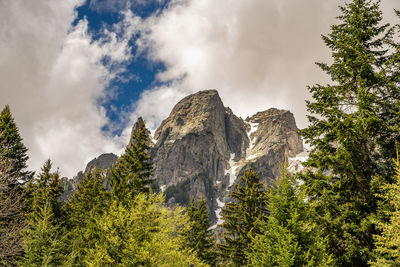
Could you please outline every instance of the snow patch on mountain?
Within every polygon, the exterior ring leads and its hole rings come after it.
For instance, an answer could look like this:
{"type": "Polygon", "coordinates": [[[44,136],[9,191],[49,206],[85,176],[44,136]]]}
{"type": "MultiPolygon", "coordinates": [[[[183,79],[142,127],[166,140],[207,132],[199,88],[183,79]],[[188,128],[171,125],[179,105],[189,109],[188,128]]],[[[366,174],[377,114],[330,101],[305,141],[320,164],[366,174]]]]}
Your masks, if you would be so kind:
{"type": "Polygon", "coordinates": [[[224,222],[224,220],[222,220],[222,216],[221,214],[223,206],[224,208],[225,203],[219,200],[219,198],[216,199],[218,207],[215,211],[217,218],[217,223],[210,227],[209,226],[209,230],[215,229],[216,227],[224,222]]]}
{"type": "Polygon", "coordinates": [[[229,187],[231,187],[234,183],[237,177],[236,175],[236,171],[238,167],[238,162],[234,161],[235,155],[233,152],[230,157],[230,159],[228,163],[229,164],[229,168],[225,170],[225,175],[229,174],[229,187]]]}
{"type": "Polygon", "coordinates": [[[306,150],[296,155],[296,157],[290,158],[288,158],[288,163],[289,171],[292,172],[297,173],[295,172],[300,172],[304,169],[303,162],[305,162],[308,158],[309,151],[306,150]]]}
{"type": "Polygon", "coordinates": [[[257,156],[257,154],[252,154],[252,151],[255,145],[256,139],[256,137],[253,134],[258,130],[259,124],[260,123],[255,123],[249,122],[248,125],[250,126],[250,130],[247,133],[250,142],[249,146],[246,151],[246,160],[250,160],[256,158],[257,156]],[[252,135],[254,136],[252,137],[251,137],[252,135]]]}

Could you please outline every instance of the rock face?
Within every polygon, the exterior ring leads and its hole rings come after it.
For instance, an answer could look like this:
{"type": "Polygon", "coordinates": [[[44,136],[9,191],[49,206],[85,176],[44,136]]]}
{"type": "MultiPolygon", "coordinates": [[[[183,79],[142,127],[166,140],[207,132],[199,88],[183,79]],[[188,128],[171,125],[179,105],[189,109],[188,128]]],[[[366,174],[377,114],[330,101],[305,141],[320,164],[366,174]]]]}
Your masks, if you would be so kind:
{"type": "MultiPolygon", "coordinates": [[[[165,192],[167,203],[172,204],[177,203],[186,205],[192,196],[198,199],[205,197],[209,207],[211,218],[214,222],[220,219],[220,212],[225,202],[229,201],[228,195],[233,185],[249,166],[253,167],[263,180],[267,182],[278,177],[280,164],[289,158],[293,158],[303,151],[303,143],[297,132],[297,128],[293,114],[289,111],[272,108],[254,115],[244,120],[234,115],[231,110],[223,105],[217,91],[208,89],[186,97],[175,106],[169,116],[164,120],[156,131],[153,137],[149,138],[150,151],[154,165],[154,178],[161,190],[165,192]]],[[[92,167],[96,167],[104,169],[109,168],[118,158],[113,154],[104,154],[88,163],[85,173],[92,167]]],[[[80,172],[73,180],[75,186],[83,178],[84,173],[80,172]]],[[[132,135],[137,131],[138,127],[143,121],[140,117],[132,129],[132,135]]]]}
{"type": "Polygon", "coordinates": [[[64,189],[64,193],[61,197],[61,200],[64,201],[75,191],[77,186],[82,180],[85,176],[86,173],[92,168],[102,169],[105,170],[109,168],[116,162],[118,158],[115,154],[111,153],[105,153],[92,160],[88,163],[87,164],[84,172],[80,171],[73,179],[69,180],[65,178],[61,181],[62,185],[64,189]]]}
{"type": "Polygon", "coordinates": [[[257,114],[244,120],[235,116],[229,108],[225,108],[216,90],[209,90],[199,92],[184,98],[174,107],[168,118],[164,120],[155,133],[154,138],[156,142],[151,152],[154,163],[154,177],[162,190],[165,190],[167,201],[185,204],[192,196],[198,199],[205,195],[210,209],[216,212],[211,214],[214,219],[218,218],[221,206],[228,200],[227,195],[233,184],[248,166],[253,166],[264,180],[274,179],[278,175],[280,165],[287,157],[295,155],[303,151],[302,141],[298,134],[293,114],[286,110],[271,109],[257,114]]]}
{"type": "Polygon", "coordinates": [[[151,152],[154,163],[154,177],[162,189],[166,189],[167,201],[172,197],[181,204],[186,203],[190,197],[198,198],[205,196],[211,209],[215,209],[218,193],[228,186],[229,180],[226,171],[231,154],[235,154],[238,159],[244,156],[249,142],[246,132],[246,126],[244,122],[233,114],[230,109],[225,108],[216,90],[210,90],[196,93],[185,98],[176,105],[167,119],[163,121],[155,133],[154,138],[156,142],[151,152]]]}

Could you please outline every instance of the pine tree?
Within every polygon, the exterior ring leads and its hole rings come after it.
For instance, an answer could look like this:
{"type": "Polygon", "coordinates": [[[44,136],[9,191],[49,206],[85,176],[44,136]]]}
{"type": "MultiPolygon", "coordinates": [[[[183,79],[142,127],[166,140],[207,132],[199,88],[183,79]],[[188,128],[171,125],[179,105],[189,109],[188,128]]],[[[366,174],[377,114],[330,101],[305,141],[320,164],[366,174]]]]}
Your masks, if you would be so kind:
{"type": "Polygon", "coordinates": [[[22,142],[22,139],[19,133],[19,131],[13,118],[8,105],[7,104],[0,114],[0,157],[5,158],[12,162],[12,171],[18,174],[19,179],[19,183],[23,182],[27,182],[32,177],[33,173],[26,170],[28,157],[27,154],[27,149],[22,142]]]}
{"type": "Polygon", "coordinates": [[[65,239],[68,237],[63,235],[63,231],[59,224],[55,223],[54,213],[52,211],[51,203],[47,201],[40,207],[38,207],[38,211],[34,213],[32,217],[29,218],[28,222],[28,226],[24,234],[24,249],[25,253],[20,265],[23,266],[60,266],[68,260],[65,254],[65,239]]]}
{"type": "Polygon", "coordinates": [[[150,159],[148,142],[149,138],[144,123],[141,123],[139,127],[132,137],[131,143],[127,147],[124,154],[120,157],[115,165],[110,169],[111,175],[109,182],[112,188],[111,195],[112,197],[126,204],[130,202],[138,193],[145,192],[149,192],[150,186],[153,182],[151,178],[153,165],[150,159]]]}
{"type": "Polygon", "coordinates": [[[261,183],[259,177],[252,168],[249,168],[241,178],[243,185],[236,183],[234,184],[235,190],[232,191],[229,196],[233,198],[234,202],[226,204],[222,211],[222,218],[224,221],[222,225],[225,231],[223,235],[224,244],[218,244],[223,257],[231,264],[235,266],[242,266],[247,264],[246,253],[250,251],[251,240],[250,236],[259,233],[259,222],[264,220],[266,215],[265,205],[267,200],[267,198],[263,183],[261,183]]]}
{"type": "Polygon", "coordinates": [[[395,161],[394,159],[395,167],[395,174],[393,178],[393,183],[385,183],[381,185],[377,194],[377,198],[381,200],[379,212],[381,214],[375,221],[380,232],[380,234],[374,236],[376,248],[374,250],[374,259],[370,261],[371,266],[381,267],[382,266],[400,266],[400,189],[400,161],[398,155],[395,161]]]}
{"type": "Polygon", "coordinates": [[[265,222],[261,222],[261,233],[252,236],[252,241],[251,248],[247,255],[251,266],[333,266],[332,257],[326,252],[326,240],[321,236],[321,232],[315,222],[312,222],[313,214],[310,206],[306,201],[306,197],[303,191],[298,184],[295,177],[289,173],[286,165],[280,169],[281,176],[278,179],[269,189],[267,194],[269,201],[267,207],[269,215],[265,222]]]}
{"type": "Polygon", "coordinates": [[[215,266],[217,254],[215,252],[215,239],[210,229],[208,211],[204,197],[199,201],[197,206],[194,198],[190,201],[187,212],[189,218],[190,224],[189,230],[185,232],[185,238],[184,247],[192,249],[197,254],[198,258],[202,260],[211,266],[215,266]]]}
{"type": "Polygon", "coordinates": [[[67,219],[68,229],[71,233],[70,240],[70,248],[73,259],[74,265],[83,265],[85,258],[84,250],[94,248],[98,238],[93,229],[96,222],[95,219],[101,217],[106,208],[105,197],[105,176],[103,170],[90,169],[82,180],[73,194],[69,199],[66,205],[67,219]]]}
{"type": "Polygon", "coordinates": [[[170,209],[164,206],[164,198],[161,194],[157,195],[140,193],[134,197],[132,201],[133,205],[126,205],[116,200],[112,200],[104,214],[96,218],[96,230],[99,237],[94,248],[90,248],[86,249],[87,256],[85,263],[90,266],[206,266],[187,249],[180,247],[184,241],[184,237],[183,233],[186,229],[189,222],[187,217],[183,212],[183,208],[170,209]]]}
{"type": "Polygon", "coordinates": [[[324,228],[325,234],[329,236],[329,249],[335,256],[340,266],[366,266],[373,244],[372,236],[375,229],[369,219],[376,208],[376,201],[370,189],[371,178],[376,174],[381,174],[386,178],[391,171],[387,150],[399,136],[393,129],[397,127],[389,117],[387,99],[391,97],[396,102],[384,69],[388,53],[385,44],[389,41],[393,33],[388,24],[381,25],[382,17],[378,1],[364,0],[354,0],[340,8],[342,14],[338,17],[340,24],[331,26],[331,33],[323,38],[324,42],[332,50],[333,64],[317,63],[331,77],[332,83],[324,86],[318,84],[309,88],[314,101],[307,101],[310,125],[300,133],[313,148],[306,165],[318,171],[303,176],[309,191],[309,200],[313,202],[318,216],[315,220],[324,228]]]}

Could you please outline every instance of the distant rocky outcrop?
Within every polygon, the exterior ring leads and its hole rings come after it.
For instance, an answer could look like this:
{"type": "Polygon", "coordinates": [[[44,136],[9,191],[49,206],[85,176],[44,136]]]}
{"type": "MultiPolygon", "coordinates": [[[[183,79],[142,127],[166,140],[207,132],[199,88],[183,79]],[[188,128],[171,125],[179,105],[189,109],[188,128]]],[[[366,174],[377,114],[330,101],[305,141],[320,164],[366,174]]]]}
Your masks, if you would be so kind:
{"type": "MultiPolygon", "coordinates": [[[[160,189],[165,192],[167,202],[172,205],[176,203],[185,205],[192,196],[199,200],[203,195],[207,200],[211,217],[214,222],[220,218],[220,212],[225,202],[229,201],[228,195],[233,185],[249,166],[253,167],[263,180],[268,183],[279,175],[279,165],[289,158],[294,158],[303,151],[303,142],[298,134],[294,116],[290,111],[272,108],[249,117],[244,120],[236,116],[229,108],[224,106],[216,90],[206,90],[188,96],[181,100],[173,109],[170,114],[161,124],[153,136],[149,136],[150,152],[154,165],[154,177],[160,189]]],[[[113,154],[104,154],[88,163],[84,173],[80,172],[73,180],[74,187],[91,167],[108,168],[117,160],[117,156],[113,154]]],[[[144,120],[140,117],[132,128],[131,144],[133,135],[144,120]]]]}
{"type": "Polygon", "coordinates": [[[174,107],[168,118],[163,121],[155,133],[154,138],[156,142],[151,152],[154,163],[154,177],[166,194],[167,202],[172,200],[181,204],[187,203],[189,198],[194,197],[198,199],[202,196],[206,197],[210,210],[215,211],[211,214],[214,219],[219,217],[220,208],[228,200],[227,196],[233,184],[249,165],[253,166],[263,179],[267,181],[276,178],[279,173],[279,165],[285,161],[285,157],[296,155],[303,151],[303,143],[297,132],[297,128],[293,114],[285,110],[271,109],[257,114],[244,120],[234,115],[231,110],[223,105],[217,91],[213,90],[207,90],[185,97],[174,107]]]}
{"type": "Polygon", "coordinates": [[[89,163],[88,162],[84,171],[79,171],[77,175],[72,178],[74,179],[69,180],[65,178],[61,181],[64,189],[64,193],[61,198],[62,201],[65,201],[69,196],[71,194],[75,191],[78,185],[82,180],[90,169],[95,168],[104,170],[108,169],[116,162],[118,158],[115,154],[111,153],[105,153],[92,160],[89,163]]]}

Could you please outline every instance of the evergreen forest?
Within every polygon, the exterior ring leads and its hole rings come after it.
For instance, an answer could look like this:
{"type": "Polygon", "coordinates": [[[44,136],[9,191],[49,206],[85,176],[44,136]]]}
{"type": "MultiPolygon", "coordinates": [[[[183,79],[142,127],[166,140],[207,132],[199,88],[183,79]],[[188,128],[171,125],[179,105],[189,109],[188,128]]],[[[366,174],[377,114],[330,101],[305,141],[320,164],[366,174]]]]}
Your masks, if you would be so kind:
{"type": "MultiPolygon", "coordinates": [[[[209,213],[205,200],[189,200],[188,206],[167,206],[164,193],[154,187],[153,164],[149,153],[148,132],[143,122],[118,160],[109,170],[91,169],[66,201],[60,200],[64,192],[59,172],[48,159],[38,173],[31,172],[27,164],[28,154],[9,106],[5,106],[0,115],[0,266],[400,266],[400,26],[385,24],[379,0],[351,0],[341,6],[337,22],[322,39],[331,54],[330,63],[318,62],[318,66],[331,80],[326,84],[316,84],[308,87],[312,99],[305,102],[308,112],[308,126],[298,132],[312,149],[303,172],[291,173],[286,162],[281,162],[280,177],[267,186],[253,168],[248,168],[230,193],[231,201],[222,208],[222,235],[217,237],[210,227],[209,213]]],[[[398,17],[400,22],[400,11],[394,10],[398,17]]]]}

